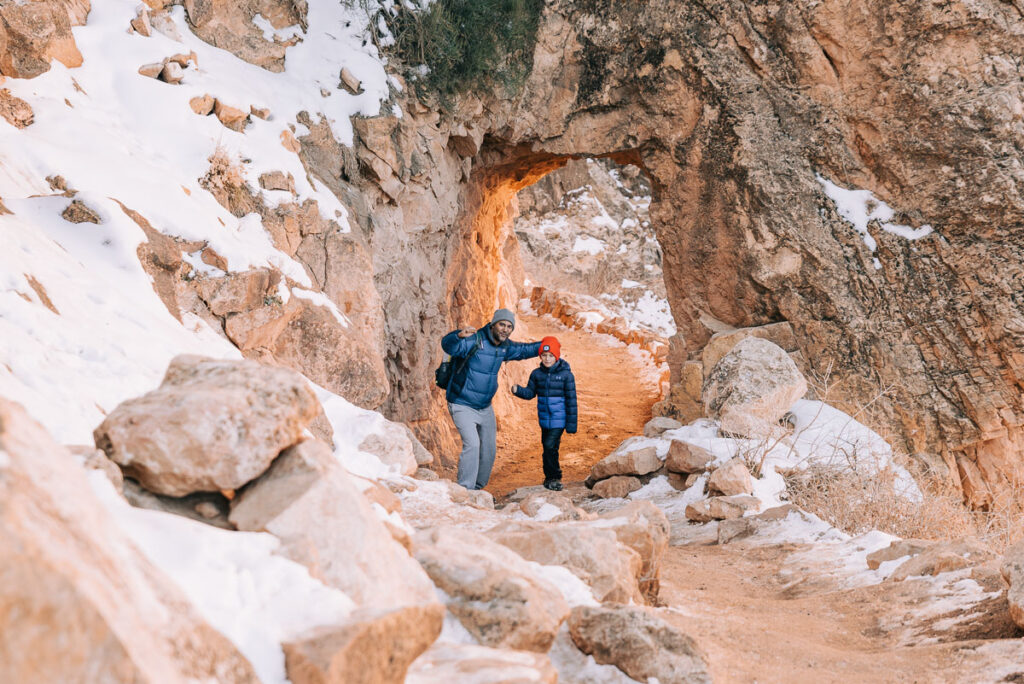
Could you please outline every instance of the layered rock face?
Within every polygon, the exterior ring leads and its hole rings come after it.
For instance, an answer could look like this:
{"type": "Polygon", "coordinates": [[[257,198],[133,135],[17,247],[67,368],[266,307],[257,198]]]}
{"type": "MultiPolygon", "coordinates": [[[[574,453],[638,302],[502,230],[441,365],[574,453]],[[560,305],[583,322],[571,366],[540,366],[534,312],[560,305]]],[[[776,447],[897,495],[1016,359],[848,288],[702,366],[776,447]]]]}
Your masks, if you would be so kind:
{"type": "MultiPolygon", "coordinates": [[[[1014,285],[1021,280],[1021,166],[1014,151],[1022,138],[1020,85],[1014,65],[1024,52],[1024,23],[1014,5],[992,1],[923,6],[874,2],[770,4],[724,1],[698,4],[675,2],[623,6],[599,2],[549,4],[542,19],[531,77],[516,103],[463,101],[453,123],[441,122],[452,150],[474,151],[456,144],[455,128],[488,133],[481,148],[464,165],[461,211],[446,231],[444,267],[448,276],[439,305],[457,319],[481,319],[498,298],[497,259],[504,238],[504,202],[510,193],[572,156],[607,156],[642,167],[655,189],[650,215],[664,253],[665,282],[679,330],[677,369],[711,337],[714,320],[737,328],[783,320],[791,322],[801,350],[819,372],[834,361],[835,392],[854,402],[866,402],[885,387],[879,419],[895,426],[906,450],[940,452],[971,503],[985,507],[1021,463],[1021,304],[1014,285]],[[866,222],[865,239],[826,192],[826,182],[874,193],[866,216],[885,202],[894,212],[866,222]],[[935,230],[918,241],[900,235],[928,233],[924,225],[935,230]]],[[[402,378],[400,392],[420,408],[429,402],[418,381],[402,378]]],[[[436,337],[412,346],[432,358],[436,337]]],[[[391,347],[407,356],[411,346],[389,336],[391,347]]],[[[413,377],[427,369],[403,367],[413,377]]]]}
{"type": "MultiPolygon", "coordinates": [[[[675,384],[715,331],[788,321],[811,376],[832,365],[833,397],[864,404],[884,389],[875,423],[895,427],[904,450],[942,455],[953,481],[975,506],[988,506],[1018,474],[1024,451],[1022,266],[1022,90],[1016,66],[1024,56],[1024,23],[1018,3],[976,0],[931,5],[864,0],[784,3],[726,0],[694,4],[678,0],[636,5],[558,0],[545,5],[527,85],[515,99],[463,97],[442,113],[402,92],[392,96],[403,113],[356,119],[354,145],[340,146],[316,111],[298,117],[309,133],[281,140],[350,210],[351,233],[338,232],[306,205],[261,206],[243,188],[209,187],[238,216],[257,211],[279,248],[303,263],[314,284],[348,320],[348,326],[304,300],[288,309],[268,291],[239,311],[211,314],[208,301],[175,285],[178,310],[195,310],[218,323],[249,356],[294,367],[321,383],[348,377],[330,388],[411,425],[429,448],[451,457],[457,444],[429,375],[441,355],[437,339],[456,325],[481,324],[496,306],[515,302],[518,246],[510,226],[513,194],[575,157],[606,157],[641,168],[653,188],[649,217],[662,249],[665,284],[679,332],[670,358],[675,384]]],[[[196,34],[268,69],[277,69],[286,44],[306,20],[305,4],[289,0],[236,3],[188,1],[184,7],[196,34]],[[270,25],[252,31],[257,13],[270,25]],[[224,38],[244,23],[246,35],[224,38]]],[[[69,25],[85,21],[85,2],[17,4],[6,9],[3,75],[35,76],[55,56],[72,65],[69,25]],[[48,12],[27,35],[52,37],[51,43],[17,40],[15,14],[48,12]]],[[[179,245],[177,261],[151,258],[172,282],[186,246],[179,245]]]]}

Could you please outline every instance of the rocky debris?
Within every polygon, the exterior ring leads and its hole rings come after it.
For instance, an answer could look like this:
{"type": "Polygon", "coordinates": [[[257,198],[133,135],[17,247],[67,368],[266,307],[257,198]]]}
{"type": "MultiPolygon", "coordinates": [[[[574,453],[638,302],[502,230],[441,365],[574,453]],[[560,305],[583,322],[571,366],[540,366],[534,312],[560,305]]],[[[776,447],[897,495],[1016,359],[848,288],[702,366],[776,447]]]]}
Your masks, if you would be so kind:
{"type": "Polygon", "coordinates": [[[670,444],[665,463],[666,469],[671,472],[692,474],[703,472],[716,458],[712,452],[702,447],[678,440],[672,439],[670,444]]]}
{"type": "Polygon", "coordinates": [[[648,610],[629,606],[577,606],[570,614],[568,621],[571,639],[582,652],[593,656],[597,663],[614,665],[635,680],[644,681],[654,678],[662,682],[710,683],[711,679],[707,669],[705,658],[692,638],[657,617],[648,610]]]}
{"type": "Polygon", "coordinates": [[[494,504],[493,495],[484,490],[469,490],[455,482],[446,479],[440,480],[448,490],[450,500],[455,503],[468,505],[485,510],[494,510],[494,504]]]}
{"type": "Polygon", "coordinates": [[[787,518],[791,513],[800,511],[797,507],[791,504],[771,508],[760,514],[722,521],[718,524],[716,532],[716,541],[720,544],[724,544],[751,536],[764,526],[787,518]]]}
{"type": "Polygon", "coordinates": [[[641,577],[638,585],[647,602],[653,604],[657,602],[660,586],[660,572],[661,560],[668,548],[671,527],[665,513],[649,500],[633,501],[611,512],[601,515],[595,524],[614,530],[618,540],[638,553],[641,559],[641,577]]]}
{"type": "Polygon", "coordinates": [[[171,497],[155,494],[145,489],[135,480],[129,478],[124,480],[121,490],[125,499],[135,507],[177,515],[223,529],[234,530],[235,526],[228,520],[229,502],[221,492],[198,492],[181,497],[171,497]]]}
{"type": "Polygon", "coordinates": [[[158,79],[170,84],[180,84],[184,78],[184,70],[181,65],[174,61],[166,61],[158,77],[158,79]]]}
{"type": "Polygon", "coordinates": [[[426,467],[419,467],[412,476],[416,479],[427,481],[437,481],[439,477],[436,472],[426,467]]]}
{"type": "Polygon", "coordinates": [[[319,403],[305,378],[288,369],[263,366],[251,361],[217,360],[182,354],[171,361],[160,388],[118,405],[93,432],[97,446],[151,492],[179,497],[193,492],[236,489],[259,476],[282,450],[299,441],[303,431],[319,411],[319,403]]]}
{"type": "Polygon", "coordinates": [[[250,120],[249,113],[239,108],[228,105],[217,99],[215,102],[213,111],[218,120],[226,127],[237,132],[243,132],[250,120]]]}
{"type": "Polygon", "coordinates": [[[519,555],[476,532],[454,528],[435,528],[417,534],[414,540],[416,558],[439,589],[445,593],[448,609],[477,640],[488,646],[533,651],[544,653],[550,648],[560,625],[569,612],[569,608],[558,589],[536,575],[519,555]]]}
{"type": "Polygon", "coordinates": [[[274,270],[262,268],[230,273],[218,277],[200,276],[193,281],[193,287],[212,312],[219,317],[242,312],[263,306],[266,297],[275,295],[282,275],[274,270]]]}
{"type": "Polygon", "coordinates": [[[273,29],[280,30],[297,27],[305,31],[307,6],[305,2],[293,2],[289,0],[266,0],[258,3],[238,2],[231,0],[184,0],[189,26],[202,40],[214,46],[228,51],[243,60],[273,72],[283,72],[287,48],[300,42],[301,37],[296,35],[283,39],[275,35],[270,39],[265,38],[263,30],[252,22],[253,16],[258,13],[268,21],[273,29]]]}
{"type": "Polygon", "coordinates": [[[55,59],[68,68],[82,66],[82,56],[77,47],[71,30],[73,26],[85,24],[90,7],[90,0],[40,0],[33,2],[9,2],[0,6],[0,76],[15,78],[33,78],[49,70],[51,61],[55,59]]]}
{"type": "Polygon", "coordinates": [[[630,438],[624,442],[611,453],[592,467],[590,477],[591,481],[599,481],[617,475],[644,475],[657,471],[662,465],[662,461],[658,458],[656,447],[632,448],[637,438],[630,438]]]}
{"type": "Polygon", "coordinates": [[[358,448],[374,455],[386,466],[395,466],[401,475],[411,475],[416,472],[418,465],[411,441],[405,432],[395,426],[394,428],[370,434],[359,444],[358,448]]]}
{"type": "Polygon", "coordinates": [[[676,420],[668,417],[656,416],[649,421],[644,425],[643,432],[644,437],[652,438],[661,437],[664,432],[682,427],[684,425],[676,420]]]}
{"type": "Polygon", "coordinates": [[[1008,548],[1001,559],[1000,572],[1008,586],[1007,595],[1010,615],[1013,621],[1020,627],[1024,628],[1024,540],[1008,548]]]}
{"type": "Polygon", "coordinates": [[[404,684],[558,684],[558,673],[546,654],[491,648],[483,646],[463,644],[437,643],[412,664],[404,684]]]}
{"type": "Polygon", "coordinates": [[[897,539],[887,547],[874,551],[866,556],[866,561],[869,568],[873,570],[877,569],[882,563],[909,556],[917,555],[931,546],[935,543],[935,541],[911,539],[897,539]]]}
{"type": "Polygon", "coordinates": [[[973,540],[959,540],[938,542],[926,548],[897,567],[889,578],[894,581],[902,581],[913,576],[935,575],[977,565],[991,559],[992,555],[985,547],[973,540]]]}
{"type": "Polygon", "coordinates": [[[528,495],[519,502],[520,509],[527,515],[542,521],[551,522],[558,522],[594,519],[595,515],[587,512],[575,505],[569,496],[562,492],[544,490],[528,495]]]}
{"type": "Polygon", "coordinates": [[[272,117],[269,108],[261,108],[254,105],[250,105],[250,115],[263,120],[268,120],[272,117]]]}
{"type": "Polygon", "coordinates": [[[262,189],[273,191],[284,191],[295,194],[295,186],[294,179],[290,173],[286,174],[280,171],[272,171],[264,173],[259,176],[259,184],[262,189]]]}
{"type": "Polygon", "coordinates": [[[64,210],[61,215],[64,220],[73,223],[82,223],[86,222],[98,224],[102,222],[98,214],[81,201],[76,199],[71,202],[64,210]]]}
{"type": "Polygon", "coordinates": [[[34,113],[28,102],[11,94],[8,89],[2,88],[0,91],[0,116],[14,127],[19,129],[24,128],[32,124],[34,120],[34,113]]]}
{"type": "Polygon", "coordinates": [[[746,465],[742,459],[734,458],[727,461],[712,472],[708,482],[708,490],[715,491],[727,496],[753,493],[753,481],[746,465]]]}
{"type": "Polygon", "coordinates": [[[347,67],[342,67],[340,74],[340,85],[351,94],[356,95],[362,94],[363,90],[361,82],[347,67]]]}
{"type": "Polygon", "coordinates": [[[340,589],[361,607],[385,610],[436,604],[433,587],[419,566],[393,538],[351,477],[325,444],[315,440],[307,440],[283,452],[267,472],[239,492],[232,502],[230,520],[240,530],[269,532],[281,540],[283,555],[307,567],[311,575],[326,584],[340,589]]]}
{"type": "Polygon", "coordinates": [[[713,520],[729,520],[743,517],[748,512],[757,510],[760,506],[760,500],[753,496],[741,495],[712,497],[687,504],[684,515],[690,520],[703,523],[713,520]]]}
{"type": "Polygon", "coordinates": [[[403,684],[409,665],[432,644],[440,634],[444,616],[444,608],[439,605],[419,606],[392,611],[358,611],[349,616],[344,625],[320,628],[298,639],[282,644],[288,678],[294,684],[326,684],[332,682],[351,684],[403,684]]]}
{"type": "Polygon", "coordinates": [[[613,530],[585,523],[567,524],[513,522],[509,521],[496,526],[486,532],[489,538],[511,549],[523,558],[545,565],[558,565],[566,568],[588,585],[599,602],[643,603],[639,583],[643,580],[642,560],[636,551],[621,543],[613,530]]]}
{"type": "Polygon", "coordinates": [[[140,554],[110,518],[74,458],[60,446],[16,404],[0,399],[0,562],[0,612],[4,636],[0,641],[0,682],[78,682],[92,679],[82,673],[115,673],[120,681],[176,682],[194,680],[241,683],[257,680],[251,665],[224,636],[209,626],[175,584],[140,554]]]}
{"type": "Polygon", "coordinates": [[[133,30],[143,36],[148,37],[152,35],[152,27],[150,19],[150,9],[147,7],[142,7],[137,10],[136,17],[130,21],[130,25],[133,30]]]}
{"type": "Polygon", "coordinates": [[[703,401],[706,415],[719,420],[722,432],[757,439],[779,437],[781,429],[777,423],[798,399],[802,398],[807,391],[807,383],[800,371],[783,349],[769,341],[755,337],[747,337],[739,342],[719,361],[705,380],[703,391],[703,401]]]}
{"type": "Polygon", "coordinates": [[[139,74],[146,77],[155,79],[159,77],[163,71],[164,67],[164,62],[159,62],[157,63],[148,63],[141,66],[137,70],[139,74]]]}
{"type": "Polygon", "coordinates": [[[636,477],[625,475],[616,475],[593,484],[593,493],[600,498],[625,498],[629,493],[639,490],[642,486],[641,481],[636,477]]]}
{"type": "Polygon", "coordinates": [[[216,100],[214,97],[208,94],[204,94],[204,95],[191,98],[189,102],[190,107],[196,115],[205,116],[213,112],[214,107],[216,100]]]}

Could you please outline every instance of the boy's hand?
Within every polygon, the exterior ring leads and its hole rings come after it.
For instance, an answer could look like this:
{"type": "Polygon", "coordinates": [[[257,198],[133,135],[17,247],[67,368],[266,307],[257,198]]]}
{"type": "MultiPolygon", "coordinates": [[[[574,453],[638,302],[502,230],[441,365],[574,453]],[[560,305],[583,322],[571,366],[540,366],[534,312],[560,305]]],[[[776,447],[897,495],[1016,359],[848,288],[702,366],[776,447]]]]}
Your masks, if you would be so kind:
{"type": "Polygon", "coordinates": [[[462,338],[466,338],[471,336],[476,333],[476,329],[472,327],[467,327],[462,329],[458,333],[458,337],[462,338]]]}
{"type": "Polygon", "coordinates": [[[512,393],[515,393],[519,390],[519,386],[516,384],[512,384],[510,388],[512,393]]]}

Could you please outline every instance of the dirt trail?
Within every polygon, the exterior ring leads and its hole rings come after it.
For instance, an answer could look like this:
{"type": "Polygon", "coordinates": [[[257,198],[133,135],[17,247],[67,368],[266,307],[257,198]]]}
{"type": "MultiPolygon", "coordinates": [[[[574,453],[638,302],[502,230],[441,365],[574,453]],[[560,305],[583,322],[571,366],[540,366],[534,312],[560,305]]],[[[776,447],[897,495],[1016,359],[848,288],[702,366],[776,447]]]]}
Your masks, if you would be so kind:
{"type": "Polygon", "coordinates": [[[810,682],[900,682],[931,683],[1021,681],[1024,677],[1024,663],[1018,663],[1020,630],[1010,622],[1005,596],[947,612],[925,620],[913,614],[931,601],[924,579],[890,582],[854,589],[839,589],[809,575],[808,582],[795,587],[777,573],[796,545],[753,546],[727,545],[670,547],[662,569],[661,599],[671,608],[662,615],[695,639],[707,656],[714,682],[810,682]]]}
{"type": "MultiPolygon", "coordinates": [[[[551,334],[559,338],[563,357],[569,362],[575,375],[580,413],[578,433],[574,435],[563,434],[560,453],[560,463],[565,481],[581,481],[586,478],[592,465],[608,454],[625,438],[642,433],[644,424],[651,418],[651,407],[659,398],[657,385],[650,380],[650,367],[631,355],[623,346],[607,342],[608,338],[567,328],[549,319],[521,315],[514,339],[538,339],[551,334]]],[[[495,467],[487,490],[496,496],[504,496],[520,486],[536,485],[543,482],[539,427],[536,415],[536,401],[526,402],[513,398],[513,411],[501,411],[508,403],[495,403],[499,413],[498,450],[495,467]]],[[[499,393],[509,393],[508,385],[514,382],[524,383],[537,362],[529,361],[506,365],[513,367],[502,373],[499,393]]]]}

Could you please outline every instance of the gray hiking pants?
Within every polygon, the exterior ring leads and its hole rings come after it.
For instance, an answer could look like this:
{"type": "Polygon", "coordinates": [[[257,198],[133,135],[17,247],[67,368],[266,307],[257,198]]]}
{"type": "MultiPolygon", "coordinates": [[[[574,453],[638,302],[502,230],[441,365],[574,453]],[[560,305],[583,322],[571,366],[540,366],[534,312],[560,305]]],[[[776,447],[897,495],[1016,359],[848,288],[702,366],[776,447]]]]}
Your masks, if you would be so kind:
{"type": "Polygon", "coordinates": [[[462,440],[462,449],[459,459],[457,475],[458,483],[468,489],[481,489],[488,483],[496,454],[496,424],[493,408],[490,404],[484,409],[478,410],[464,405],[449,403],[448,408],[462,440]]]}

